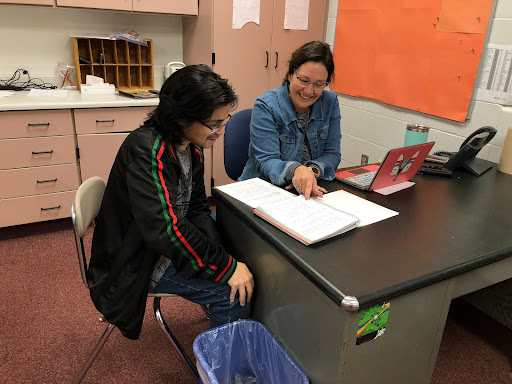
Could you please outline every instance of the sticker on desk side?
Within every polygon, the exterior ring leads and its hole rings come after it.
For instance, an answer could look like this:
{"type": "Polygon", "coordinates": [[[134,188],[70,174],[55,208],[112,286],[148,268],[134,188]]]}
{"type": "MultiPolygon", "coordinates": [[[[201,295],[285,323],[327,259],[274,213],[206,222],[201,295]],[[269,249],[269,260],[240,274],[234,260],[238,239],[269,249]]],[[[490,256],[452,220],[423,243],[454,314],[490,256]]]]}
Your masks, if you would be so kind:
{"type": "Polygon", "coordinates": [[[356,346],[375,339],[384,334],[387,325],[390,303],[384,303],[384,304],[376,306],[360,311],[360,318],[357,331],[356,346]]]}

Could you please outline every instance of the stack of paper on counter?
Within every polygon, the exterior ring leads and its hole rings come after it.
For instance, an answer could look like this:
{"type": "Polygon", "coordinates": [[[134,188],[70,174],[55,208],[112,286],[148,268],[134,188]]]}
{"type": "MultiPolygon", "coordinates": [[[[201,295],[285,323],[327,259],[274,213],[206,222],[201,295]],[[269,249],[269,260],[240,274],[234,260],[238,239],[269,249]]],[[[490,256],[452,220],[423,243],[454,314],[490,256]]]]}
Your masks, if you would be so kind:
{"type": "Polygon", "coordinates": [[[299,196],[258,178],[217,187],[217,189],[246,204],[253,208],[254,213],[291,236],[305,244],[309,245],[340,234],[355,228],[368,225],[399,214],[391,210],[342,190],[328,193],[321,198],[305,200],[303,196],[299,196]]]}

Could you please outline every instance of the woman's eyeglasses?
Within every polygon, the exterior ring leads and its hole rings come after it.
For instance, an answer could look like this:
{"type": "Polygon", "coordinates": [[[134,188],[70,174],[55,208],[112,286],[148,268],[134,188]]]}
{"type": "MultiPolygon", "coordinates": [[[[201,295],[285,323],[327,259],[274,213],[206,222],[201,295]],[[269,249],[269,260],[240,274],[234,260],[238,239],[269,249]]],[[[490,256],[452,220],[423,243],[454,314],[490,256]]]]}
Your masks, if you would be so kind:
{"type": "Polygon", "coordinates": [[[300,85],[305,88],[306,87],[307,87],[311,84],[313,84],[313,88],[316,90],[320,90],[325,88],[329,83],[330,82],[324,81],[320,81],[312,83],[309,79],[300,76],[296,76],[297,80],[298,80],[300,85]]]}
{"type": "Polygon", "coordinates": [[[217,123],[213,125],[211,125],[202,121],[198,121],[199,123],[208,128],[213,132],[211,133],[215,133],[225,126],[231,118],[232,117],[231,114],[228,114],[227,118],[224,120],[217,123]]]}

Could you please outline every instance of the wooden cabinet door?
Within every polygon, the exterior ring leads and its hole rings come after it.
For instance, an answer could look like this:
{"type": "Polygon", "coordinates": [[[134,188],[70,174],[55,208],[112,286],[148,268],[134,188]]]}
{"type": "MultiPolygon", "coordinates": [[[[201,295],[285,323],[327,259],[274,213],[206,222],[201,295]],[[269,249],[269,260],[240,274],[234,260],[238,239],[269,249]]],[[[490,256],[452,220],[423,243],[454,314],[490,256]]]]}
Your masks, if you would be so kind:
{"type": "Polygon", "coordinates": [[[198,0],[133,0],[133,11],[138,12],[164,13],[171,14],[194,15],[198,14],[198,0]]]}
{"type": "MultiPolygon", "coordinates": [[[[228,79],[232,85],[239,99],[237,110],[252,108],[257,97],[258,97],[269,89],[269,74],[271,63],[272,19],[273,6],[271,1],[260,1],[260,21],[259,25],[252,22],[246,24],[240,29],[232,29],[233,5],[233,0],[216,0],[214,4],[214,43],[215,61],[214,70],[222,76],[228,79]]],[[[213,148],[213,175],[215,187],[233,182],[225,172],[224,165],[223,138],[219,138],[213,148]]]]}
{"type": "Polygon", "coordinates": [[[130,11],[132,10],[132,0],[75,0],[56,0],[57,6],[68,7],[92,8],[99,9],[119,10],[130,11]]]}
{"type": "Polygon", "coordinates": [[[0,4],[2,3],[15,4],[19,4],[38,5],[45,5],[52,6],[55,4],[55,0],[0,0],[0,4]]]}
{"type": "Polygon", "coordinates": [[[272,2],[266,1],[260,1],[260,24],[258,25],[252,22],[244,25],[241,29],[232,29],[233,5],[233,0],[215,0],[214,5],[214,29],[213,33],[214,37],[213,52],[215,52],[215,59],[214,70],[222,76],[228,79],[233,86],[239,98],[238,110],[252,108],[255,99],[268,89],[268,77],[270,62],[270,52],[272,35],[272,2]],[[269,57],[267,62],[267,53],[269,57]]]}
{"type": "Polygon", "coordinates": [[[288,63],[293,52],[302,45],[307,42],[317,40],[325,42],[326,17],[328,9],[328,4],[327,0],[318,0],[310,1],[309,7],[308,26],[308,30],[284,30],[284,24],[285,6],[286,0],[274,0],[274,19],[272,37],[272,62],[270,70],[270,74],[269,89],[273,89],[281,85],[288,69],[288,63]]]}
{"type": "Polygon", "coordinates": [[[118,151],[123,142],[129,133],[116,133],[114,134],[100,134],[78,135],[77,140],[80,156],[80,160],[81,180],[82,182],[93,176],[99,176],[107,183],[109,174],[118,151]]]}

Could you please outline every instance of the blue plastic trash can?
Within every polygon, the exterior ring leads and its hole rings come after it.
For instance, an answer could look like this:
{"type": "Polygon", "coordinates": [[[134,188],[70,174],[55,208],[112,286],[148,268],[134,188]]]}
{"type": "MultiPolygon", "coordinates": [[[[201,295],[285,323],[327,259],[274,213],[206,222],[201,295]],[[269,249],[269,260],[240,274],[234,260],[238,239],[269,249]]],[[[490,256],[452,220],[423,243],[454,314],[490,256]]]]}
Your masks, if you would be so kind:
{"type": "Polygon", "coordinates": [[[201,333],[195,340],[193,346],[194,353],[197,359],[197,366],[200,376],[200,382],[204,384],[292,384],[309,383],[307,376],[298,366],[275,339],[268,329],[262,323],[252,320],[242,320],[220,326],[201,333]]]}

